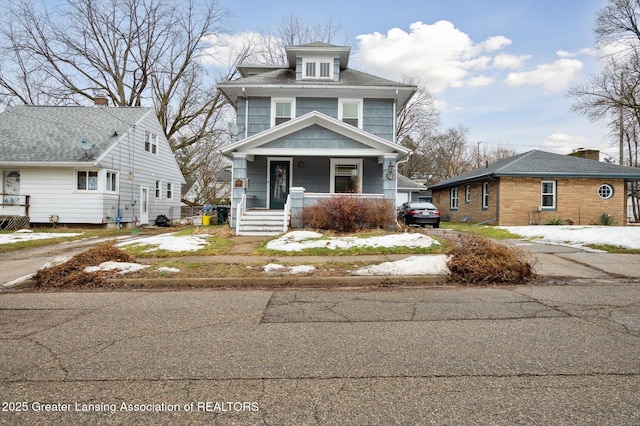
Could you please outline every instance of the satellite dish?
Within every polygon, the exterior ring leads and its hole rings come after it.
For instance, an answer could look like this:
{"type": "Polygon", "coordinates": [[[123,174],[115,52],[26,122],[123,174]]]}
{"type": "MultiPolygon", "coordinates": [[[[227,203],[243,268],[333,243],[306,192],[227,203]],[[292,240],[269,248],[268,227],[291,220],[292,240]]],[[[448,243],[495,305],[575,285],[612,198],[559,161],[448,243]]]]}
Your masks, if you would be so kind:
{"type": "Polygon", "coordinates": [[[80,147],[86,151],[91,150],[89,149],[93,148],[94,144],[89,141],[88,138],[81,138],[79,142],[80,147]]]}
{"type": "Polygon", "coordinates": [[[228,124],[228,128],[230,132],[234,137],[238,135],[239,131],[239,129],[236,123],[234,122],[229,122],[228,124]]]}

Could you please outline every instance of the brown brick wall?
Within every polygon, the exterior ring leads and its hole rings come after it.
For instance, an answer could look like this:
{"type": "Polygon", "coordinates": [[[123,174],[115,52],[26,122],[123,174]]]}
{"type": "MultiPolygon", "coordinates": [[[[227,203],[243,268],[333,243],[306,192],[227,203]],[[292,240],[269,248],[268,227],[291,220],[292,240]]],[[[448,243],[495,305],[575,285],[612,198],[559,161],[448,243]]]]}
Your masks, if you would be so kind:
{"type": "MultiPolygon", "coordinates": [[[[502,177],[499,184],[499,204],[498,221],[493,223],[507,226],[535,224],[545,224],[554,219],[558,218],[568,223],[587,225],[599,223],[603,213],[611,214],[617,225],[626,225],[626,209],[625,184],[623,180],[589,179],[576,178],[564,179],[514,178],[502,177]],[[538,212],[538,208],[541,204],[541,180],[555,180],[557,184],[557,206],[556,210],[538,212]],[[614,196],[608,200],[601,199],[598,194],[598,189],[603,182],[612,185],[614,189],[614,196]]],[[[459,202],[457,210],[450,210],[450,189],[434,190],[433,195],[434,204],[440,208],[442,216],[449,215],[451,222],[461,222],[464,216],[470,216],[470,221],[476,223],[490,220],[496,216],[496,183],[489,180],[489,210],[481,210],[481,182],[471,183],[471,196],[469,204],[465,203],[465,185],[459,185],[459,202]]]]}
{"type": "Polygon", "coordinates": [[[488,204],[488,209],[482,209],[482,182],[476,182],[469,184],[470,188],[470,196],[469,203],[465,202],[465,191],[466,185],[462,185],[458,187],[458,209],[453,211],[450,207],[450,190],[446,189],[433,192],[433,203],[441,210],[441,216],[448,215],[451,222],[462,222],[464,217],[467,216],[470,222],[475,223],[489,221],[496,218],[497,211],[496,207],[496,182],[488,180],[489,186],[488,191],[489,195],[488,204]]]}

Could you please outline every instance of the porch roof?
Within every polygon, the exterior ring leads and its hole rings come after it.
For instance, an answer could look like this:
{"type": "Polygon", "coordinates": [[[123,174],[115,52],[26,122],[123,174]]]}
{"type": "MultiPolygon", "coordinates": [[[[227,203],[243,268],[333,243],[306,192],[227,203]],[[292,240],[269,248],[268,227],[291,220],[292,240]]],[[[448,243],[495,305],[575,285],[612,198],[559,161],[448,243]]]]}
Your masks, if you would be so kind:
{"type": "Polygon", "coordinates": [[[220,151],[226,156],[231,157],[235,154],[260,155],[285,155],[324,156],[395,156],[397,160],[405,158],[413,152],[409,149],[329,116],[315,110],[285,123],[275,126],[225,147],[220,151]],[[353,148],[336,150],[335,148],[320,147],[310,148],[274,148],[264,147],[269,143],[315,125],[322,127],[361,144],[363,148],[353,148]]]}

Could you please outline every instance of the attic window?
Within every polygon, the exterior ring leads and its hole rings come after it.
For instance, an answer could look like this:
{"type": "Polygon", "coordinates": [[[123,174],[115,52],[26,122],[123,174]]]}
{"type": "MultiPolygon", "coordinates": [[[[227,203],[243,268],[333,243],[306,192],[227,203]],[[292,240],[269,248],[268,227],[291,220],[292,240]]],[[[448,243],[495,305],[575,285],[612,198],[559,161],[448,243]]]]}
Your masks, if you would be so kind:
{"type": "Polygon", "coordinates": [[[602,199],[607,200],[613,197],[614,193],[614,188],[609,184],[601,184],[598,190],[598,194],[602,199]]]}
{"type": "Polygon", "coordinates": [[[158,154],[158,135],[155,134],[148,131],[146,131],[145,134],[145,139],[144,150],[153,154],[158,154]]]}
{"type": "Polygon", "coordinates": [[[304,61],[304,79],[333,79],[332,70],[332,62],[326,59],[318,59],[312,58],[304,61]]]}

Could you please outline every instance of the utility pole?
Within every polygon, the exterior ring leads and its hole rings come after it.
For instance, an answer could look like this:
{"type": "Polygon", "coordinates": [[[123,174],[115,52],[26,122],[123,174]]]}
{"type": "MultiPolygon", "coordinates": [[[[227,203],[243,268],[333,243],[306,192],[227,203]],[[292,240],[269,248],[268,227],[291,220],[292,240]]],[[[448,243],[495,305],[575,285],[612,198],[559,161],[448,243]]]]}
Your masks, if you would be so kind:
{"type": "Polygon", "coordinates": [[[621,73],[620,90],[620,98],[621,96],[619,111],[619,165],[624,165],[624,129],[623,114],[623,110],[622,101],[624,97],[623,92],[624,88],[623,81],[623,73],[621,73]]]}

